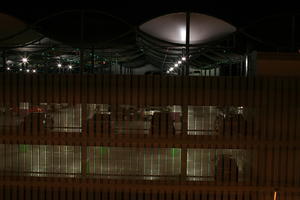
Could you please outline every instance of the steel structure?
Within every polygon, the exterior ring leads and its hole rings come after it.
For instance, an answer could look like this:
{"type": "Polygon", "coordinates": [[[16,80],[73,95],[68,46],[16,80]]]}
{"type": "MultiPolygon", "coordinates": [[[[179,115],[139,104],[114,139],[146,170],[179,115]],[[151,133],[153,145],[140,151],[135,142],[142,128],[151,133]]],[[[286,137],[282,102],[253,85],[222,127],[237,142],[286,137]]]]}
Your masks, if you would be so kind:
{"type": "MultiPolygon", "coordinates": [[[[134,43],[97,47],[84,42],[84,35],[81,28],[80,40],[76,47],[45,38],[30,44],[33,51],[26,51],[31,56],[24,56],[22,48],[22,57],[18,58],[16,46],[3,47],[2,70],[0,74],[0,199],[84,199],[123,200],[127,199],[144,200],[204,200],[267,200],[299,200],[300,190],[300,154],[299,115],[300,81],[295,66],[299,66],[298,56],[277,55],[271,59],[267,54],[253,56],[242,54],[228,53],[229,47],[234,38],[225,39],[226,48],[220,45],[223,41],[210,44],[196,45],[189,43],[189,34],[187,34],[185,44],[173,44],[158,39],[137,30],[133,32],[134,43]],[[179,74],[163,67],[181,60],[182,70],[179,74]],[[285,69],[292,69],[296,73],[279,76],[280,68],[275,63],[285,64],[285,69]],[[199,65],[199,70],[205,70],[222,66],[222,71],[211,71],[196,75],[191,72],[199,65]],[[153,65],[153,73],[134,71],[149,63],[153,65]],[[270,67],[275,66],[277,71],[267,74],[270,67]]],[[[83,16],[87,15],[80,11],[80,27],[86,27],[83,16]]],[[[190,22],[191,12],[186,12],[186,25],[190,22]]]]}

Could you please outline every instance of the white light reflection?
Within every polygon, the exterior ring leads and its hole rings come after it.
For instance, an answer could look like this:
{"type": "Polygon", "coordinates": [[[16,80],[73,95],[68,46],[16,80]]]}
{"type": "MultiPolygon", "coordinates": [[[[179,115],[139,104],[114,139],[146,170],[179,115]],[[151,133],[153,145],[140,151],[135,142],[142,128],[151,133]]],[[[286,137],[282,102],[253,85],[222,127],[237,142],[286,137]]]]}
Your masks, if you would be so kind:
{"type": "Polygon", "coordinates": [[[185,42],[186,40],[186,28],[184,27],[185,28],[181,28],[180,31],[180,35],[181,41],[185,42]]]}

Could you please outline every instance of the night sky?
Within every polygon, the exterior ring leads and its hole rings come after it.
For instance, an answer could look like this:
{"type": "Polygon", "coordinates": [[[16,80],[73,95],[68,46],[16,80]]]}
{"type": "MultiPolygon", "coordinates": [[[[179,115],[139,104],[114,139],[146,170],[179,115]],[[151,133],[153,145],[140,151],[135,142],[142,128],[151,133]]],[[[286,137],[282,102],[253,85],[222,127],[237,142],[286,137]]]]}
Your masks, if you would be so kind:
{"type": "MultiPolygon", "coordinates": [[[[83,3],[79,6],[72,4],[72,7],[64,5],[46,3],[45,7],[26,6],[1,8],[0,11],[17,17],[30,24],[31,24],[42,18],[61,11],[77,9],[94,10],[102,11],[117,17],[125,21],[134,26],[138,26],[147,21],[158,16],[174,12],[180,12],[185,11],[188,9],[192,12],[198,12],[220,18],[232,24],[238,28],[238,30],[242,29],[260,40],[272,45],[280,47],[283,49],[288,49],[291,44],[292,16],[293,14],[297,14],[295,25],[296,26],[295,33],[294,46],[299,49],[300,45],[300,7],[298,10],[298,6],[291,4],[282,5],[272,1],[272,5],[264,5],[248,1],[234,2],[216,2],[206,3],[198,1],[191,3],[184,1],[185,5],[178,5],[181,3],[173,1],[171,5],[166,2],[162,5],[157,2],[149,1],[141,1],[134,3],[121,3],[112,1],[110,5],[91,5],[87,3],[83,3]]],[[[47,29],[46,24],[44,29],[47,29]]]]}

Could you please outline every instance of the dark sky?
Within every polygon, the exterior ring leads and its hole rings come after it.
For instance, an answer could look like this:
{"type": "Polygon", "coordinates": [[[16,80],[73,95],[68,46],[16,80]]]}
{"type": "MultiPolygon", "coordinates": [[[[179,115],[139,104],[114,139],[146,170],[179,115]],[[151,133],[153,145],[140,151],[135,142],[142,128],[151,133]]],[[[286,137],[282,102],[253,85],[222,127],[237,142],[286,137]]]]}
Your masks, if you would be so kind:
{"type": "Polygon", "coordinates": [[[300,46],[300,29],[300,7],[291,2],[283,1],[287,3],[283,5],[283,2],[277,3],[274,1],[270,2],[272,3],[247,1],[221,1],[217,2],[211,1],[204,1],[196,0],[191,3],[187,1],[153,1],[148,0],[126,2],[120,3],[116,1],[110,1],[106,0],[104,5],[103,1],[98,1],[98,4],[93,5],[86,2],[82,2],[75,5],[74,2],[68,6],[46,1],[39,1],[38,6],[29,6],[31,5],[15,7],[1,7],[0,11],[17,17],[23,20],[29,24],[31,24],[42,18],[61,11],[77,9],[94,10],[102,11],[120,18],[132,25],[137,26],[153,18],[169,13],[186,11],[187,9],[193,12],[198,12],[220,18],[234,25],[239,29],[244,27],[255,26],[247,31],[260,39],[276,45],[283,46],[290,45],[291,27],[290,15],[298,13],[298,17],[296,19],[296,46],[300,46]],[[262,21],[260,20],[269,16],[278,16],[262,21]],[[41,7],[43,3],[45,7],[41,7]]]}
{"type": "Polygon", "coordinates": [[[51,14],[65,10],[80,9],[92,9],[106,12],[118,16],[134,25],[138,25],[152,18],[168,13],[189,10],[206,14],[221,18],[238,26],[244,26],[264,16],[275,15],[287,13],[300,13],[300,9],[292,4],[281,5],[274,2],[270,5],[255,4],[255,3],[248,1],[238,1],[234,2],[226,1],[215,2],[207,1],[192,1],[193,3],[186,1],[163,1],[159,2],[146,0],[142,1],[133,1],[137,3],[120,3],[116,1],[110,1],[106,0],[106,4],[101,5],[102,1],[98,4],[94,6],[90,4],[82,2],[82,5],[77,4],[77,6],[73,4],[69,6],[57,4],[58,3],[52,4],[46,1],[40,1],[38,5],[32,6],[28,5],[17,7],[1,7],[0,11],[16,16],[24,20],[29,22],[29,23],[51,14]],[[45,7],[36,7],[40,4],[45,4],[45,7]]]}

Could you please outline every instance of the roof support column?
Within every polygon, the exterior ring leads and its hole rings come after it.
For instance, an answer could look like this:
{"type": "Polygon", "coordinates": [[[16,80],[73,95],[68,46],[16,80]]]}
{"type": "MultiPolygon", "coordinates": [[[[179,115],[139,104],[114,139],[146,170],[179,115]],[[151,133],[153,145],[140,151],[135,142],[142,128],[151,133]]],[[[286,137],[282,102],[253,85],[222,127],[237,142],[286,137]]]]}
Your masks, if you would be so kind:
{"type": "Polygon", "coordinates": [[[82,9],[81,14],[81,20],[80,35],[81,40],[80,43],[81,41],[80,46],[80,74],[82,75],[84,71],[84,47],[83,49],[84,43],[84,12],[82,9]]]}
{"type": "Polygon", "coordinates": [[[83,74],[84,70],[84,50],[82,47],[80,50],[80,70],[81,76],[83,74]]]}
{"type": "Polygon", "coordinates": [[[91,59],[92,63],[92,70],[94,70],[95,64],[95,49],[93,45],[92,50],[92,61],[91,59]]]}
{"type": "Polygon", "coordinates": [[[4,49],[2,52],[2,60],[3,64],[2,65],[5,70],[6,66],[6,53],[4,49]]]}
{"type": "Polygon", "coordinates": [[[186,57],[185,69],[185,73],[183,73],[184,76],[184,74],[188,76],[189,74],[189,55],[190,39],[190,13],[188,10],[186,13],[186,46],[185,44],[186,48],[186,53],[185,57],[186,57]]]}
{"type": "Polygon", "coordinates": [[[295,32],[296,34],[296,16],[294,15],[292,16],[291,31],[291,50],[292,52],[296,50],[296,39],[295,34],[296,36],[295,32]]]}

